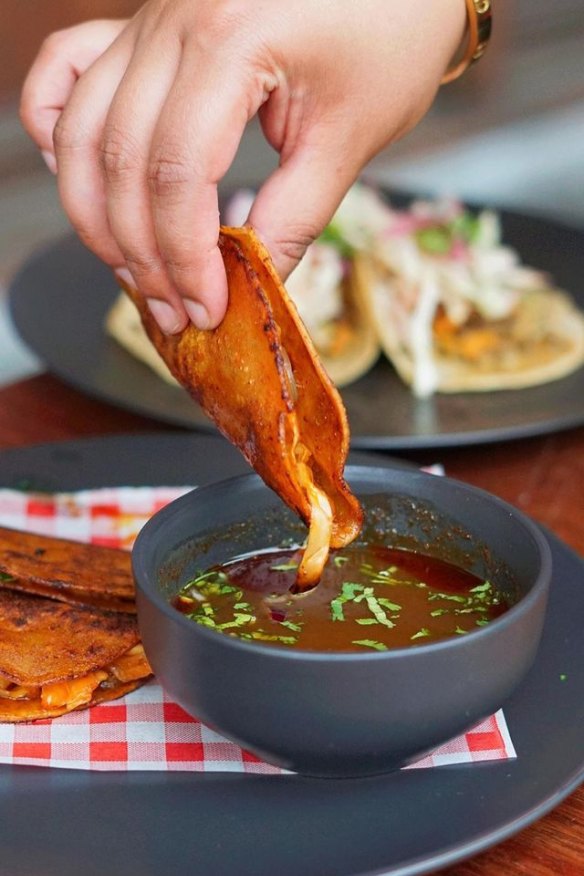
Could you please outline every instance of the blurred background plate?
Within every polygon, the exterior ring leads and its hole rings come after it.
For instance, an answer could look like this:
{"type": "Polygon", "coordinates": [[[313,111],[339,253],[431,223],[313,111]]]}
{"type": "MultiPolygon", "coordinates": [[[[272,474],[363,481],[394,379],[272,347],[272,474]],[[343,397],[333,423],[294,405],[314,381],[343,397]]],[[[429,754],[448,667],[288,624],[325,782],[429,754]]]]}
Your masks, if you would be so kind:
{"type": "MultiPolygon", "coordinates": [[[[52,372],[88,394],[173,425],[209,431],[214,428],[198,406],[182,390],[166,384],[104,333],[104,317],[119,292],[111,273],[71,235],[30,256],[8,290],[11,315],[19,335],[52,372]]],[[[376,366],[360,380],[342,390],[351,426],[353,448],[395,450],[474,444],[532,436],[584,424],[584,367],[567,378],[534,388],[487,393],[439,395],[427,400],[417,400],[398,378],[390,364],[382,357],[376,366]]],[[[504,241],[517,249],[525,263],[546,271],[584,307],[584,231],[546,219],[502,211],[504,241]]]]}

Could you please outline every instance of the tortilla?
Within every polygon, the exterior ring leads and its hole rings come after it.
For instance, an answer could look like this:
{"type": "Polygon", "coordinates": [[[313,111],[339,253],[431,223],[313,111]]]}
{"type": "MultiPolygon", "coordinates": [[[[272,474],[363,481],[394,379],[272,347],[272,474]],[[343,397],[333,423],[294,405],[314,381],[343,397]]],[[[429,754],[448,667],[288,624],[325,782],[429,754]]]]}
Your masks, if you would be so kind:
{"type": "Polygon", "coordinates": [[[26,721],[58,716],[70,711],[119,697],[140,685],[151,673],[140,643],[136,618],[126,613],[108,612],[85,606],[75,606],[50,599],[0,589],[0,721],[26,721]]]}
{"type": "Polygon", "coordinates": [[[190,324],[180,335],[164,335],[159,328],[140,294],[130,286],[125,288],[139,310],[147,334],[173,374],[232,443],[236,445],[263,480],[309,525],[319,526],[320,537],[314,535],[309,553],[322,559],[323,539],[329,538],[325,549],[342,547],[352,541],[361,530],[363,511],[342,476],[349,447],[349,427],[342,401],[318,357],[317,352],[273,266],[268,253],[251,228],[222,228],[219,243],[228,277],[229,301],[226,317],[214,331],[202,331],[190,324]]]}
{"type": "Polygon", "coordinates": [[[137,359],[149,367],[168,384],[177,387],[179,383],[173,376],[164,361],[150,341],[143,326],[139,313],[126,294],[122,291],[106,315],[105,327],[108,334],[137,359]]]}
{"type": "Polygon", "coordinates": [[[0,587],[57,599],[64,602],[100,607],[105,609],[131,613],[136,613],[134,583],[131,568],[131,557],[128,551],[95,545],[88,545],[69,540],[50,537],[0,527],[0,587]]]}
{"type": "MultiPolygon", "coordinates": [[[[326,372],[337,387],[344,387],[356,381],[370,370],[380,356],[380,346],[375,329],[367,318],[363,300],[363,292],[358,278],[350,263],[342,285],[343,312],[340,318],[332,321],[326,326],[326,342],[312,340],[326,372]]],[[[177,386],[178,382],[156,349],[150,342],[139,315],[127,295],[121,293],[106,314],[105,331],[132,355],[150,368],[169,385],[177,386]]]]}
{"type": "Polygon", "coordinates": [[[344,306],[343,315],[341,319],[332,323],[329,328],[330,341],[327,346],[316,344],[316,348],[321,361],[329,376],[336,386],[341,388],[355,382],[372,368],[379,357],[381,349],[375,328],[367,317],[367,311],[363,300],[364,293],[359,272],[354,268],[354,258],[348,268],[348,273],[343,282],[342,290],[344,306]]]}
{"type": "MultiPolygon", "coordinates": [[[[392,305],[394,279],[385,268],[376,266],[373,260],[362,259],[359,265],[369,318],[376,328],[383,351],[405,383],[416,387],[416,368],[422,367],[431,373],[432,390],[443,393],[474,392],[521,389],[557,380],[572,373],[584,364],[584,316],[566,293],[552,287],[534,288],[522,293],[512,314],[504,319],[488,320],[475,315],[463,327],[445,326],[440,317],[439,299],[435,304],[435,309],[427,321],[427,346],[418,340],[416,349],[417,365],[411,347],[402,340],[407,333],[396,325],[395,310],[392,305]]],[[[410,315],[409,336],[413,336],[413,324],[419,313],[414,309],[410,315]]]]}

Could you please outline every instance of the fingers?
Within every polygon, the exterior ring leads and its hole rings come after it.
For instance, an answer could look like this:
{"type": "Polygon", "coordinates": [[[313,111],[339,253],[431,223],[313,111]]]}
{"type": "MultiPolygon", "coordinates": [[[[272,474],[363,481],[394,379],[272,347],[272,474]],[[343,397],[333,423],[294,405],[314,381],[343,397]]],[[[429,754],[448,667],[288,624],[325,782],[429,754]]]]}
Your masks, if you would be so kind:
{"type": "Polygon", "coordinates": [[[180,297],[169,277],[158,247],[152,214],[147,174],[149,165],[151,144],[161,111],[172,88],[180,61],[179,51],[169,52],[166,40],[159,43],[154,36],[146,46],[138,45],[110,106],[105,122],[100,152],[108,224],[122,254],[122,263],[130,273],[128,278],[146,298],[155,317],[165,332],[172,333],[183,328],[188,319],[180,297]],[[144,86],[144,67],[149,73],[148,87],[144,86]]]}
{"type": "Polygon", "coordinates": [[[330,220],[347,191],[357,178],[361,165],[358,159],[348,153],[343,157],[341,144],[350,140],[339,133],[322,136],[314,129],[311,139],[291,154],[261,187],[252,206],[248,220],[269,250],[278,272],[284,281],[304,254],[305,250],[319,235],[330,220]]]}
{"type": "Polygon", "coordinates": [[[55,125],[71,94],[77,80],[109,46],[124,27],[125,21],[104,21],[88,22],[50,35],[43,44],[27,76],[22,90],[20,112],[23,126],[42,151],[51,170],[56,171],[53,144],[53,133],[55,125]]]}
{"type": "Polygon", "coordinates": [[[189,318],[199,328],[214,328],[223,318],[227,304],[227,285],[223,262],[218,247],[219,223],[217,183],[231,164],[247,122],[250,99],[243,84],[246,77],[232,77],[228,63],[218,63],[217,68],[201,58],[199,52],[185,47],[176,70],[175,61],[165,62],[164,42],[158,48],[155,39],[146,56],[137,50],[114,99],[106,122],[103,149],[106,198],[109,224],[135,282],[163,330],[170,333],[181,329],[189,318]],[[144,92],[142,72],[146,64],[151,72],[148,92],[144,92]]]}
{"type": "Polygon", "coordinates": [[[73,226],[85,244],[109,265],[123,265],[124,258],[111,232],[107,216],[101,162],[101,146],[105,121],[113,97],[126,68],[132,49],[129,40],[119,39],[78,81],[67,104],[60,117],[54,131],[54,142],[58,168],[58,185],[62,204],[73,226]]]}
{"type": "Polygon", "coordinates": [[[152,140],[147,174],[154,231],[160,255],[170,280],[180,295],[191,320],[201,328],[215,327],[223,318],[227,304],[227,286],[223,262],[218,248],[219,218],[217,183],[223,177],[233,160],[251,111],[244,75],[231,76],[229,64],[219,62],[217,68],[187,52],[184,56],[173,88],[160,115],[152,140]]]}

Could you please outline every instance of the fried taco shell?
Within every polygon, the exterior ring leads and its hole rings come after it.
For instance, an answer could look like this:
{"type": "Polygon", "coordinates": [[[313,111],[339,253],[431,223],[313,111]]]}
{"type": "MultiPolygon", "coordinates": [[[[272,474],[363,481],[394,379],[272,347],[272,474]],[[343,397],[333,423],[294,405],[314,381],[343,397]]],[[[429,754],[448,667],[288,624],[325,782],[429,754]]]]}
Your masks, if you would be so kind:
{"type": "Polygon", "coordinates": [[[94,608],[70,605],[53,600],[0,589],[0,721],[25,721],[58,716],[67,712],[119,697],[140,685],[152,674],[140,643],[136,619],[128,614],[102,611],[94,608]]]}
{"type": "MultiPolygon", "coordinates": [[[[323,365],[329,376],[337,387],[344,387],[356,381],[370,370],[380,356],[380,346],[375,329],[366,315],[360,278],[357,272],[353,271],[351,263],[338,291],[343,301],[342,312],[337,318],[329,320],[313,334],[309,328],[309,333],[323,365]]],[[[138,312],[126,295],[121,292],[106,315],[105,331],[137,359],[149,367],[168,384],[177,386],[178,382],[147,336],[138,312]]]]}
{"type": "Polygon", "coordinates": [[[344,546],[354,539],[362,526],[362,509],[342,477],[349,446],[349,430],[345,411],[339,395],[318,358],[316,350],[272,264],[268,253],[250,228],[222,228],[219,242],[228,279],[229,301],[226,317],[214,331],[202,331],[190,324],[180,335],[163,335],[140,295],[130,287],[125,288],[137,307],[148,335],[172,373],[266,482],[313,530],[313,553],[322,549],[325,537],[333,548],[344,546]],[[321,521],[320,537],[315,536],[317,519],[321,521]]]}
{"type": "Polygon", "coordinates": [[[95,545],[88,545],[69,540],[28,533],[0,527],[0,587],[57,599],[63,602],[93,606],[121,612],[135,613],[135,591],[131,568],[131,559],[128,551],[95,545]]]}

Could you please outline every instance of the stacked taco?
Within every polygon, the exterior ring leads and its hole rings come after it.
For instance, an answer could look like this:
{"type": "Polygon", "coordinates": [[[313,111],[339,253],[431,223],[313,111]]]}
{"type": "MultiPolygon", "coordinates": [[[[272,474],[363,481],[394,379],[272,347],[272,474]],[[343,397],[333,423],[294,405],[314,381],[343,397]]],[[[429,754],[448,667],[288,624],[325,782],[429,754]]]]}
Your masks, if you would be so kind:
{"type": "Polygon", "coordinates": [[[139,636],[129,555],[125,552],[0,528],[0,722],[19,722],[50,718],[117,698],[136,688],[150,677],[151,673],[139,636]]]}

